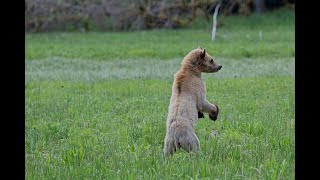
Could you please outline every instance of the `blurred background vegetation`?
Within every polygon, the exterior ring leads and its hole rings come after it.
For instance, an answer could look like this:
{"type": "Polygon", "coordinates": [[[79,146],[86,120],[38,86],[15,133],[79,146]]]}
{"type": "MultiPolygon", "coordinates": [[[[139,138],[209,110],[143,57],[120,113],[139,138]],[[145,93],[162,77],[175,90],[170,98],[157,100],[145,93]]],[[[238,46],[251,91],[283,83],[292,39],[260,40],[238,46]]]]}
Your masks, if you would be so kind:
{"type": "MultiPolygon", "coordinates": [[[[82,32],[93,31],[130,31],[154,29],[174,29],[192,26],[199,19],[207,21],[211,21],[216,6],[220,3],[219,15],[227,16],[232,15],[247,16],[254,12],[259,13],[285,7],[291,9],[295,9],[295,0],[120,0],[29,0],[25,0],[25,32],[32,32],[70,31],[78,31],[82,32]]],[[[223,25],[223,19],[218,22],[218,27],[223,25]]]]}

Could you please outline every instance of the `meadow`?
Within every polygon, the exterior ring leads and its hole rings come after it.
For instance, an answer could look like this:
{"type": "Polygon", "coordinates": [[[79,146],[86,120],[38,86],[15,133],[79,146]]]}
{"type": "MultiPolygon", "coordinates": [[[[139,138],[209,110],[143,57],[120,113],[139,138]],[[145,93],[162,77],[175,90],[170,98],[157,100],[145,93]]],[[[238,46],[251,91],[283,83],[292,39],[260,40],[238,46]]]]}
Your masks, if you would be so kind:
{"type": "Polygon", "coordinates": [[[26,179],[275,179],[295,179],[295,12],[288,10],[278,10],[262,14],[254,14],[248,17],[234,16],[223,17],[223,24],[218,27],[216,41],[211,41],[211,22],[201,21],[185,29],[140,31],[134,32],[87,32],[26,33],[25,42],[25,165],[26,179]],[[163,159],[163,146],[166,127],[166,120],[174,73],[179,69],[182,58],[191,50],[199,46],[204,47],[224,67],[216,74],[203,74],[207,88],[207,99],[219,105],[220,113],[217,121],[211,121],[207,115],[197,123],[196,132],[202,147],[200,153],[186,153],[182,150],[167,159],[163,159]],[[219,131],[217,135],[211,136],[212,131],[219,131]]]}

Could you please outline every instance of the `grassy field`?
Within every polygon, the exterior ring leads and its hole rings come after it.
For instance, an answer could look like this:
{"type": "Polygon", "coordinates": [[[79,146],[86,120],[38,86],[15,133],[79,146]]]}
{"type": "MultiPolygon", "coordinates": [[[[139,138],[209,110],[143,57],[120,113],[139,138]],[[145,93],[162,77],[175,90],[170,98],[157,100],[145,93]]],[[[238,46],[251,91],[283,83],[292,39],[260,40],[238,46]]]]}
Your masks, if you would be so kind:
{"type": "Polygon", "coordinates": [[[295,45],[294,12],[285,10],[265,14],[246,17],[225,17],[223,26],[218,29],[216,42],[210,41],[210,23],[202,21],[188,29],[172,30],[158,30],[137,32],[99,33],[44,33],[36,34],[26,33],[26,43],[25,128],[26,179],[275,179],[295,179],[295,88],[295,45]],[[199,154],[180,152],[165,160],[162,156],[167,112],[170,98],[173,75],[178,69],[183,56],[199,45],[206,48],[223,66],[222,70],[215,74],[203,74],[207,87],[207,97],[209,101],[217,103],[220,108],[220,114],[216,122],[209,120],[208,115],[197,123],[196,130],[201,146],[199,154]],[[215,136],[209,136],[214,129],[220,133],[215,136]]]}
{"type": "Polygon", "coordinates": [[[248,18],[238,16],[223,18],[223,26],[217,28],[217,42],[211,42],[211,22],[201,21],[188,29],[172,30],[161,30],[130,32],[102,33],[53,33],[27,34],[25,42],[26,46],[26,59],[41,59],[54,56],[76,59],[119,60],[137,58],[164,59],[181,58],[192,49],[200,45],[207,48],[217,57],[234,58],[238,58],[243,57],[252,58],[264,56],[267,57],[292,57],[295,55],[294,40],[294,15],[292,11],[276,11],[278,12],[266,14],[265,16],[254,15],[248,18]]]}

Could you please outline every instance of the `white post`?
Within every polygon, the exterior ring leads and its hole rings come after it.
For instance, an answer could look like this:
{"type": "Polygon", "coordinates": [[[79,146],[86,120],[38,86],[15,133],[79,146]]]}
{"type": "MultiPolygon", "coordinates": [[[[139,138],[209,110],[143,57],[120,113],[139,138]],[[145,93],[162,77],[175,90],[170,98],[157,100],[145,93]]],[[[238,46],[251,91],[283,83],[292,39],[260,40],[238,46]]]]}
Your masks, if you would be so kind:
{"type": "Polygon", "coordinates": [[[215,7],[215,11],[213,15],[213,21],[212,36],[212,40],[214,41],[215,40],[216,30],[217,20],[217,16],[220,5],[220,3],[215,7]]]}

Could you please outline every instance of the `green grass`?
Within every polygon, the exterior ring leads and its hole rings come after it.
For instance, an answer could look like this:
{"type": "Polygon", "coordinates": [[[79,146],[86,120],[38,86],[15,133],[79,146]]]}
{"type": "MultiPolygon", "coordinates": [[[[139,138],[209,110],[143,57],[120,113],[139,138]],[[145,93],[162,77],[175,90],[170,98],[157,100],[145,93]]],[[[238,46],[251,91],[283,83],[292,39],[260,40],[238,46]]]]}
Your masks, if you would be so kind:
{"type": "Polygon", "coordinates": [[[56,33],[26,34],[25,135],[26,179],[275,179],[295,179],[295,103],[294,21],[294,14],[287,11],[277,11],[263,16],[255,15],[247,18],[239,17],[225,17],[226,25],[221,27],[221,31],[230,32],[230,39],[219,36],[216,42],[212,43],[208,34],[199,33],[199,24],[184,30],[162,30],[146,32],[106,33],[56,33]],[[162,156],[167,113],[171,92],[173,74],[177,71],[184,55],[194,47],[197,42],[216,55],[223,68],[217,74],[203,74],[207,88],[207,99],[218,104],[221,110],[217,122],[210,121],[207,115],[197,123],[196,130],[201,146],[201,151],[197,154],[180,151],[166,160],[162,156]],[[249,34],[258,32],[261,27],[265,39],[254,42],[237,34],[249,34]],[[250,50],[250,56],[241,55],[241,49],[250,50]],[[212,138],[209,134],[215,129],[220,133],[212,138]]]}
{"type": "Polygon", "coordinates": [[[215,42],[211,42],[211,22],[202,21],[202,26],[195,24],[193,28],[177,30],[160,30],[133,32],[99,33],[97,32],[83,33],[54,33],[26,34],[25,45],[27,59],[41,59],[54,56],[70,58],[91,59],[107,60],[139,58],[166,59],[179,58],[200,45],[208,49],[213,56],[229,58],[250,57],[294,57],[295,53],[294,22],[294,12],[290,11],[281,11],[282,13],[277,12],[264,15],[255,15],[247,17],[231,17],[223,18],[224,25],[217,28],[217,38],[215,42]]]}

